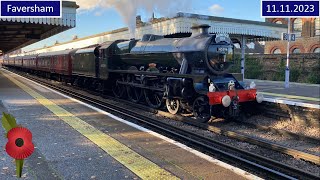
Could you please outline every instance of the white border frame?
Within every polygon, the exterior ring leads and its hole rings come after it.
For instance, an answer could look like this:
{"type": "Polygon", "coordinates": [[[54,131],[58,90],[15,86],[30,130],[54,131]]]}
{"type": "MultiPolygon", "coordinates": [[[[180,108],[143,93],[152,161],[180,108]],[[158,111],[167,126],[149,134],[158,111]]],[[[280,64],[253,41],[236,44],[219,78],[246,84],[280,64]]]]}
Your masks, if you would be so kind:
{"type": "MultiPolygon", "coordinates": [[[[60,1],[60,15],[58,16],[1,16],[1,5],[0,8],[0,19],[3,18],[62,18],[62,11],[63,7],[62,4],[62,0],[23,0],[26,1],[60,1]]],[[[0,5],[2,1],[21,1],[19,0],[0,0],[0,5]]]]}
{"type": "Polygon", "coordinates": [[[262,1],[318,1],[319,5],[319,11],[320,9],[320,1],[318,0],[260,0],[260,17],[263,18],[312,18],[316,17],[315,18],[320,16],[320,14],[319,12],[319,16],[262,16],[262,1]]]}

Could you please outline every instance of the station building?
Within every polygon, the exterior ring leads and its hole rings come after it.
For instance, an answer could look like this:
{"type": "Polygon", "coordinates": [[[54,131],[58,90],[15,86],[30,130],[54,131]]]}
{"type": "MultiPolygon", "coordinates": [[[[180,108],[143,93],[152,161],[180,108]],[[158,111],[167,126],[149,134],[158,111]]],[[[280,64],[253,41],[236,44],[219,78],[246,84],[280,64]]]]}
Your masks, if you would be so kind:
{"type": "MultiPolygon", "coordinates": [[[[291,33],[295,33],[296,37],[296,41],[290,43],[290,47],[289,51],[293,54],[304,53],[320,53],[320,18],[293,18],[289,20],[291,24],[290,30],[291,28],[291,33]]],[[[264,54],[286,54],[287,50],[287,41],[277,40],[279,41],[275,41],[267,42],[265,44],[264,54]]],[[[266,22],[269,22],[277,24],[288,24],[288,18],[266,18],[266,22]]]]}

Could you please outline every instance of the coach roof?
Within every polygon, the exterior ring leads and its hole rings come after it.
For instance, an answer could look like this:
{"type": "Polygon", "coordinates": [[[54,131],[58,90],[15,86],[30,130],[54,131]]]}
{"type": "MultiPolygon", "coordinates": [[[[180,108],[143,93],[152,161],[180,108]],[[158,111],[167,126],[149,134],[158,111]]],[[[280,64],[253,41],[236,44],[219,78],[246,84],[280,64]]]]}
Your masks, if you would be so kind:
{"type": "Polygon", "coordinates": [[[67,50],[58,51],[43,53],[39,54],[38,58],[39,57],[54,56],[59,55],[67,55],[76,51],[76,49],[69,49],[67,50]]]}

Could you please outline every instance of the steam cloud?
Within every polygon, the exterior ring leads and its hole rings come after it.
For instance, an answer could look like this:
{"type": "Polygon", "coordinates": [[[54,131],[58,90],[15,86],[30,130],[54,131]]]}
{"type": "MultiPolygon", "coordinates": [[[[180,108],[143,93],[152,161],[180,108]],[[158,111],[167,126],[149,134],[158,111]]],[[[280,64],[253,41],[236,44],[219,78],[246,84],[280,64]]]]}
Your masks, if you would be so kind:
{"type": "Polygon", "coordinates": [[[192,1],[190,0],[89,0],[76,0],[77,4],[81,6],[80,7],[79,11],[93,10],[102,8],[104,9],[115,8],[120,15],[122,16],[123,20],[129,27],[130,37],[135,38],[136,21],[136,17],[137,13],[142,11],[149,17],[151,17],[152,13],[155,12],[167,17],[171,17],[175,15],[178,11],[186,11],[190,9],[192,1]]]}

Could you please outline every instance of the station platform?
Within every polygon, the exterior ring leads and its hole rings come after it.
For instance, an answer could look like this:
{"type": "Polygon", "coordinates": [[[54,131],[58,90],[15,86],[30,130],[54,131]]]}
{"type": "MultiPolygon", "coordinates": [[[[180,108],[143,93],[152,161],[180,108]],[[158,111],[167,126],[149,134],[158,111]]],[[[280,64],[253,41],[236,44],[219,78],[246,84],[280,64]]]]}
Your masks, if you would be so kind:
{"type": "Polygon", "coordinates": [[[259,92],[262,92],[265,98],[265,101],[277,103],[305,107],[320,109],[320,85],[316,84],[295,83],[291,82],[289,88],[285,88],[284,86],[284,82],[274,81],[261,80],[251,79],[245,79],[244,83],[249,84],[253,81],[254,81],[259,92]]]}
{"type": "MultiPolygon", "coordinates": [[[[17,119],[17,123],[29,129],[33,134],[33,142],[35,146],[35,152],[25,160],[22,178],[29,179],[154,179],[260,179],[254,175],[215,159],[156,133],[126,121],[109,113],[93,107],[35,83],[24,78],[4,70],[0,68],[0,112],[9,112],[17,119]]],[[[15,166],[13,160],[3,149],[0,153],[0,179],[15,179],[15,166]]],[[[0,146],[4,147],[7,141],[4,136],[0,136],[0,146]]],[[[0,133],[5,134],[4,129],[0,127],[0,133]]]]}

